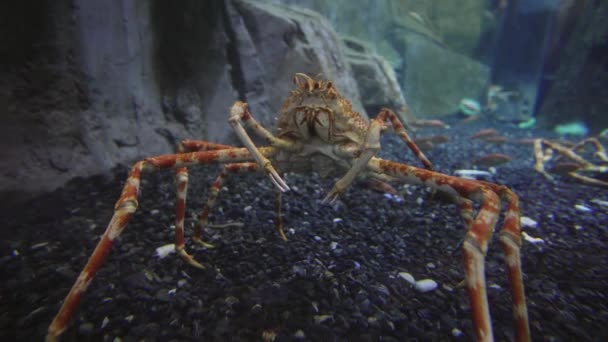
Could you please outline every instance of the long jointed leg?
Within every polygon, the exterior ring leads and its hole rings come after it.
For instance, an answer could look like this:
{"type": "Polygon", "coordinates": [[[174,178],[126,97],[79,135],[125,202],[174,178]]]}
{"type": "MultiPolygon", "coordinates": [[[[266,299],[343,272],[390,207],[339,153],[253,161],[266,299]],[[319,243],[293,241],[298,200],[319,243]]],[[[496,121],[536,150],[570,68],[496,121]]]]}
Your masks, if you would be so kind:
{"type": "Polygon", "coordinates": [[[522,272],[520,251],[521,241],[520,212],[518,196],[507,187],[490,183],[484,183],[500,196],[502,200],[506,203],[506,208],[502,227],[500,233],[500,241],[504,252],[507,265],[510,288],[512,296],[514,317],[516,330],[516,341],[530,341],[530,335],[527,309],[523,284],[523,276],[522,272]]]}
{"type": "Polygon", "coordinates": [[[461,210],[466,214],[465,222],[469,227],[463,244],[465,271],[476,337],[478,341],[493,341],[493,335],[486,290],[484,263],[488,245],[500,212],[500,199],[497,194],[506,199],[507,207],[503,227],[501,231],[501,240],[506,258],[510,283],[513,299],[517,341],[530,341],[528,318],[523,285],[521,265],[519,252],[521,243],[520,234],[518,200],[516,195],[505,187],[488,183],[468,180],[441,174],[431,171],[380,159],[374,157],[368,165],[370,170],[392,176],[408,183],[425,185],[437,190],[446,192],[469,200],[478,201],[480,205],[474,218],[470,219],[472,208],[467,200],[461,201],[461,210]]]}
{"type": "Polygon", "coordinates": [[[422,163],[426,169],[432,170],[432,164],[416,144],[407,133],[405,129],[405,125],[401,122],[395,113],[391,109],[384,108],[377,116],[376,120],[384,122],[388,119],[391,123],[392,127],[395,132],[408,147],[412,152],[422,163]]]}
{"type": "Polygon", "coordinates": [[[226,164],[210,187],[208,198],[204,207],[201,211],[197,222],[195,226],[195,230],[193,238],[194,242],[209,248],[213,248],[215,246],[201,239],[203,229],[207,224],[209,216],[210,210],[215,206],[217,198],[222,186],[230,174],[259,172],[260,170],[259,166],[255,163],[251,162],[245,163],[226,164]]]}
{"type": "MultiPolygon", "coordinates": [[[[187,168],[183,167],[176,170],[176,219],[175,223],[176,231],[176,239],[175,244],[176,252],[187,262],[191,265],[198,268],[204,268],[204,266],[196,261],[193,257],[188,254],[185,249],[184,232],[185,204],[187,195],[188,177],[188,172],[187,168]]],[[[197,140],[182,140],[178,147],[178,153],[182,153],[200,151],[225,150],[232,150],[236,148],[232,146],[197,140]]],[[[204,246],[212,248],[213,246],[200,240],[200,230],[193,240],[204,246]]]]}
{"type": "Polygon", "coordinates": [[[282,197],[282,193],[279,189],[275,189],[275,222],[276,228],[279,234],[284,241],[288,240],[283,230],[282,218],[281,215],[282,197]]]}
{"type": "Polygon", "coordinates": [[[353,165],[345,175],[339,180],[336,183],[332,189],[324,199],[323,202],[334,203],[339,197],[352,183],[360,172],[365,169],[368,163],[380,149],[380,137],[383,131],[385,121],[390,121],[394,131],[399,136],[415,155],[423,164],[425,168],[432,169],[432,165],[423,153],[405,131],[405,127],[398,118],[394,112],[384,107],[377,116],[377,117],[371,120],[367,132],[366,139],[361,149],[361,153],[353,165]]]}
{"type": "MultiPolygon", "coordinates": [[[[116,203],[113,216],[95,249],[65,299],[61,308],[48,328],[47,341],[55,341],[60,334],[65,330],[79,303],[83,294],[108,255],[113,243],[122,232],[138,206],[137,200],[142,172],[148,172],[166,169],[231,161],[237,162],[250,160],[251,156],[246,148],[223,150],[165,155],[149,158],[135,163],[124,186],[120,197],[116,203]]],[[[270,156],[276,151],[272,148],[260,148],[261,153],[265,156],[270,156]]]]}

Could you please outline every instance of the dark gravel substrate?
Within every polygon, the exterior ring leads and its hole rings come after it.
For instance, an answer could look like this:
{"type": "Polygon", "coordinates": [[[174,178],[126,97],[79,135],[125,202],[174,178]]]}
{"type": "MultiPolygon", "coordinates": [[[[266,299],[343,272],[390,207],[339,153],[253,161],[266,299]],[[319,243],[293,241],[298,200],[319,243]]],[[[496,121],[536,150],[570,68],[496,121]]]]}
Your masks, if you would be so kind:
{"type": "MultiPolygon", "coordinates": [[[[196,258],[213,266],[204,272],[188,266],[173,255],[163,259],[154,258],[155,248],[173,242],[174,185],[171,171],[145,176],[139,209],[91,286],[63,339],[67,341],[100,340],[119,341],[260,340],[275,333],[278,341],[297,340],[320,341],[465,341],[473,339],[467,294],[458,284],[464,278],[459,245],[465,233],[455,205],[430,196],[426,190],[412,187],[402,204],[360,186],[353,186],[334,207],[319,203],[333,183],[314,175],[288,175],[287,182],[295,189],[284,195],[284,221],[290,241],[286,243],[279,239],[273,224],[273,190],[270,181],[258,176],[238,176],[226,183],[212,220],[218,223],[238,220],[246,225],[205,231],[217,248],[210,250],[189,246],[196,258]],[[422,294],[396,275],[405,270],[418,279],[431,278],[439,283],[438,290],[422,294]]],[[[606,245],[608,208],[591,200],[608,200],[607,191],[562,179],[552,184],[533,171],[532,146],[514,144],[490,145],[467,138],[480,128],[495,127],[513,139],[547,134],[543,132],[523,131],[501,123],[487,121],[452,127],[448,130],[421,130],[418,135],[447,134],[451,141],[427,153],[439,171],[450,173],[459,168],[470,168],[470,161],[493,151],[512,155],[513,162],[499,167],[494,181],[512,187],[521,197],[522,214],[538,221],[538,228],[525,228],[529,235],[546,240],[544,244],[523,243],[523,263],[533,339],[537,341],[608,341],[608,249],[606,245]],[[574,209],[578,203],[592,209],[591,213],[574,209]]],[[[0,341],[41,341],[48,325],[107,224],[127,171],[121,168],[112,182],[100,178],[78,179],[58,191],[21,205],[3,201],[0,270],[0,341]]],[[[495,237],[487,260],[489,295],[496,340],[505,341],[513,339],[511,305],[500,247],[495,237]]],[[[214,166],[192,170],[188,206],[189,217],[201,206],[218,169],[214,166]]],[[[416,165],[405,147],[394,136],[384,139],[382,156],[416,165]]]]}

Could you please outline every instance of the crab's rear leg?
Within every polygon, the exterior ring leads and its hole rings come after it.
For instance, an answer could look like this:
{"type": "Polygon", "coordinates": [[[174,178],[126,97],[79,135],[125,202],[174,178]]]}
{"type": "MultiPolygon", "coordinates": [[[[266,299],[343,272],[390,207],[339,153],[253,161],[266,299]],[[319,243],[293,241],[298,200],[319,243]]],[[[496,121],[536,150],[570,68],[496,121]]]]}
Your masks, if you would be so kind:
{"type": "Polygon", "coordinates": [[[425,185],[437,190],[446,192],[457,198],[465,198],[458,200],[468,229],[463,246],[466,279],[471,307],[476,338],[480,341],[493,341],[493,334],[487,297],[484,264],[489,242],[499,215],[500,207],[500,200],[497,193],[507,201],[507,207],[503,226],[501,230],[501,241],[505,255],[513,300],[514,316],[516,327],[516,341],[530,341],[529,325],[523,285],[520,257],[520,231],[518,199],[516,195],[506,187],[484,182],[467,180],[377,158],[373,158],[368,165],[369,169],[375,172],[384,173],[408,183],[425,185]],[[479,201],[480,205],[475,215],[470,200],[479,201]]]}
{"type": "Polygon", "coordinates": [[[391,122],[391,126],[395,132],[415,155],[423,164],[425,168],[432,169],[432,164],[407,133],[403,124],[392,110],[383,107],[377,117],[371,120],[362,149],[361,153],[353,165],[345,175],[339,180],[336,183],[332,189],[324,199],[323,202],[335,202],[338,198],[352,183],[357,176],[366,166],[371,159],[380,149],[380,137],[384,129],[384,124],[387,120],[391,122]]]}
{"type": "MultiPolygon", "coordinates": [[[[137,200],[142,172],[199,165],[232,161],[237,162],[251,160],[251,156],[246,148],[239,149],[223,150],[164,155],[145,159],[134,164],[130,171],[129,176],[124,186],[120,197],[116,203],[114,213],[109,224],[92,254],[65,299],[60,310],[54,318],[48,329],[47,340],[54,341],[65,330],[79,303],[83,294],[108,255],[114,241],[122,232],[138,206],[137,200]]],[[[261,154],[267,157],[275,154],[275,148],[259,148],[261,154]]]]}
{"type": "MultiPolygon", "coordinates": [[[[201,239],[202,229],[207,225],[210,211],[215,206],[218,195],[222,186],[230,174],[260,172],[261,170],[258,164],[251,162],[230,164],[225,165],[223,169],[213,183],[210,190],[209,196],[206,203],[199,216],[199,218],[195,226],[195,231],[193,239],[195,242],[207,247],[215,247],[211,244],[206,242],[201,239]]],[[[280,217],[280,202],[277,208],[277,229],[282,238],[286,239],[285,235],[282,229],[280,217]]],[[[277,189],[277,201],[280,201],[280,197],[281,191],[277,189]]]]}

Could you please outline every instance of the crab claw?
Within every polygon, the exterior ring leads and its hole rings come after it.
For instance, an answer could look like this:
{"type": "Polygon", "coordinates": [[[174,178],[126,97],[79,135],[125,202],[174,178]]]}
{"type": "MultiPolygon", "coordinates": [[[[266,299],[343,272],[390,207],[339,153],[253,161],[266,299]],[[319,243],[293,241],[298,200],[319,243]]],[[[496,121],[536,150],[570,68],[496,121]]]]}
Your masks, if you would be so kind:
{"type": "Polygon", "coordinates": [[[327,204],[334,204],[338,199],[343,192],[343,189],[340,189],[337,185],[332,188],[332,189],[322,201],[322,203],[327,204]]]}
{"type": "Polygon", "coordinates": [[[283,192],[290,190],[289,186],[286,183],[280,176],[278,173],[271,164],[270,162],[269,162],[264,165],[264,169],[265,171],[277,188],[283,192]]]}

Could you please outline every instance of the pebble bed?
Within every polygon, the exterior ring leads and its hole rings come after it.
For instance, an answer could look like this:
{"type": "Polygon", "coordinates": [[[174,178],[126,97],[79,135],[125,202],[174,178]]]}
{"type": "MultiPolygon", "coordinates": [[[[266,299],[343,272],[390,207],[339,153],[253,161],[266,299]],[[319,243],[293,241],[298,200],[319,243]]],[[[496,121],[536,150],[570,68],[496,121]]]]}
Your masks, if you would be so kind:
{"type": "MultiPolygon", "coordinates": [[[[236,176],[225,184],[212,217],[214,223],[240,222],[244,225],[205,229],[205,237],[217,247],[208,249],[189,244],[189,251],[209,268],[203,271],[190,267],[172,253],[161,259],[155,249],[173,242],[174,183],[171,171],[144,176],[139,209],[90,287],[64,336],[63,341],[225,341],[229,340],[304,341],[468,341],[474,339],[466,290],[462,287],[463,269],[460,247],[465,231],[456,206],[423,188],[396,185],[403,199],[375,192],[358,183],[348,190],[335,206],[320,203],[334,182],[314,175],[287,175],[286,180],[293,190],[283,195],[283,221],[289,242],[282,241],[274,228],[274,190],[269,180],[257,175],[236,176]]],[[[532,146],[512,143],[490,144],[468,138],[482,128],[495,128],[511,140],[550,135],[546,132],[518,129],[513,125],[488,119],[461,125],[455,118],[449,129],[420,129],[416,136],[444,134],[450,141],[426,152],[436,169],[448,174],[473,167],[470,162],[488,153],[508,153],[514,160],[497,168],[491,180],[511,187],[520,195],[522,212],[529,220],[522,252],[532,336],[535,341],[608,341],[608,243],[608,191],[560,178],[554,183],[533,171],[532,146]]],[[[106,227],[128,169],[118,168],[112,181],[97,177],[74,180],[61,189],[23,204],[2,201],[0,243],[0,341],[41,341],[53,316],[106,227]]],[[[510,296],[499,241],[494,237],[487,259],[487,281],[495,338],[499,341],[513,340],[510,296]]],[[[191,170],[186,226],[188,235],[218,169],[214,166],[191,170]]],[[[400,140],[389,134],[383,140],[382,157],[420,166],[400,140]]]]}

